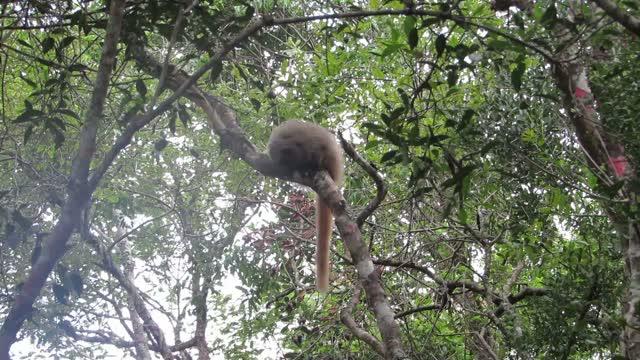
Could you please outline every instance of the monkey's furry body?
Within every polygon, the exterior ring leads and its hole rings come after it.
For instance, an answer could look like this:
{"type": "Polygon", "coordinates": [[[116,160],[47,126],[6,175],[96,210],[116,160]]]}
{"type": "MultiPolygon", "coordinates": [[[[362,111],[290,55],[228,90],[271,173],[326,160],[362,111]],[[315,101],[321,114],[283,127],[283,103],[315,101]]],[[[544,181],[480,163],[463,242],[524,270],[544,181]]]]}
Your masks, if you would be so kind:
{"type": "MultiPolygon", "coordinates": [[[[269,141],[268,148],[269,155],[274,162],[293,171],[311,171],[326,170],[337,185],[341,184],[344,166],[342,151],[333,134],[321,126],[302,121],[290,120],[281,124],[272,131],[269,141]]],[[[316,286],[318,290],[324,292],[328,290],[330,269],[329,258],[329,246],[333,223],[333,218],[330,208],[318,197],[316,203],[316,221],[317,237],[316,260],[316,286]]]]}

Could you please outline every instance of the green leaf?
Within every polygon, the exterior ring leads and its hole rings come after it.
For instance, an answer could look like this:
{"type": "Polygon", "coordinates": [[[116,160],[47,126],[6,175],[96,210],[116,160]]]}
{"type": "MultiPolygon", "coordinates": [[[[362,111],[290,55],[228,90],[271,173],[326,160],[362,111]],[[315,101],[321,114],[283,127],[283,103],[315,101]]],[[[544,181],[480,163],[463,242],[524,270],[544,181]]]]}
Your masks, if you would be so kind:
{"type": "Polygon", "coordinates": [[[37,87],[36,83],[22,75],[21,73],[20,75],[18,76],[30,86],[33,88],[37,88],[37,87]]]}
{"type": "Polygon", "coordinates": [[[519,92],[521,88],[522,82],[522,78],[526,69],[526,67],[524,63],[524,61],[519,61],[515,69],[511,72],[511,81],[512,85],[517,92],[519,92]]]}
{"type": "Polygon", "coordinates": [[[391,122],[391,121],[390,117],[386,114],[382,113],[384,114],[381,114],[381,118],[385,125],[390,126],[391,122]]]}
{"type": "Polygon", "coordinates": [[[44,115],[45,114],[41,111],[33,108],[31,103],[27,100],[25,100],[25,109],[23,113],[14,120],[15,123],[30,121],[34,120],[34,118],[36,118],[44,115]],[[28,119],[23,119],[26,118],[28,119]]]}
{"type": "Polygon", "coordinates": [[[58,48],[59,51],[62,50],[71,44],[76,38],[75,36],[69,36],[67,37],[66,37],[62,40],[61,40],[59,45],[58,48]]]}
{"type": "Polygon", "coordinates": [[[415,29],[416,22],[416,18],[413,16],[406,16],[404,19],[403,25],[403,29],[406,35],[408,36],[410,32],[414,29],[415,29]]]}
{"type": "Polygon", "coordinates": [[[33,133],[34,124],[30,125],[26,128],[23,139],[24,144],[27,144],[33,133]]]}
{"type": "Polygon", "coordinates": [[[55,63],[46,59],[40,58],[41,57],[37,57],[33,59],[35,60],[35,61],[46,66],[55,67],[59,66],[55,63]]]}
{"type": "Polygon", "coordinates": [[[254,98],[250,98],[250,103],[251,101],[252,105],[256,111],[259,111],[262,105],[260,101],[254,98]]]}
{"type": "Polygon", "coordinates": [[[416,18],[412,16],[408,16],[404,18],[403,28],[404,32],[407,37],[407,42],[410,48],[410,49],[414,49],[418,44],[419,39],[418,30],[416,27],[416,18]]]}
{"type": "Polygon", "coordinates": [[[45,53],[49,52],[53,47],[54,47],[55,43],[54,39],[50,37],[47,37],[42,43],[42,52],[45,53]]]}
{"type": "Polygon", "coordinates": [[[437,58],[440,58],[444,51],[446,47],[446,38],[444,34],[439,34],[436,39],[435,44],[437,58]]]}
{"type": "Polygon", "coordinates": [[[403,107],[399,107],[392,110],[392,112],[388,115],[388,119],[392,121],[397,119],[398,118],[404,113],[406,109],[403,107]]]}
{"type": "Polygon", "coordinates": [[[390,43],[392,44],[387,44],[387,45],[383,50],[380,56],[383,58],[385,58],[403,48],[404,46],[403,44],[397,43],[390,43]]]}
{"type": "Polygon", "coordinates": [[[538,136],[536,132],[533,128],[529,128],[524,131],[523,131],[521,135],[521,139],[526,143],[530,143],[533,144],[537,143],[538,139],[538,136]]]}
{"type": "Polygon", "coordinates": [[[243,16],[238,19],[242,21],[247,21],[251,19],[253,16],[255,12],[255,8],[252,6],[247,6],[246,8],[243,16]]]}
{"type": "Polygon", "coordinates": [[[169,129],[172,134],[175,134],[176,129],[176,125],[177,115],[176,111],[171,111],[169,115],[169,119],[168,124],[169,129]]]}
{"type": "Polygon", "coordinates": [[[458,74],[457,69],[453,68],[455,69],[450,70],[447,75],[447,83],[449,87],[454,87],[457,83],[458,78],[458,74]]]}
{"type": "Polygon", "coordinates": [[[45,88],[51,87],[55,85],[59,84],[59,82],[58,78],[52,78],[48,80],[47,80],[44,85],[45,88]]]}
{"type": "Polygon", "coordinates": [[[22,45],[29,48],[33,49],[33,48],[32,44],[29,43],[21,39],[17,39],[17,42],[22,45]]]}
{"type": "Polygon", "coordinates": [[[397,155],[398,151],[396,150],[392,150],[387,152],[382,156],[381,161],[383,163],[387,162],[394,158],[397,155]]]}
{"type": "Polygon", "coordinates": [[[419,40],[418,30],[415,28],[414,28],[409,32],[408,37],[408,42],[410,49],[413,49],[417,47],[419,40]]]}
{"type": "Polygon", "coordinates": [[[136,89],[142,98],[145,98],[147,93],[147,88],[143,80],[139,79],[138,78],[135,82],[136,89]]]}
{"type": "Polygon", "coordinates": [[[555,4],[555,2],[552,2],[550,6],[546,9],[540,20],[541,24],[548,28],[552,26],[557,20],[557,10],[555,4]]]}

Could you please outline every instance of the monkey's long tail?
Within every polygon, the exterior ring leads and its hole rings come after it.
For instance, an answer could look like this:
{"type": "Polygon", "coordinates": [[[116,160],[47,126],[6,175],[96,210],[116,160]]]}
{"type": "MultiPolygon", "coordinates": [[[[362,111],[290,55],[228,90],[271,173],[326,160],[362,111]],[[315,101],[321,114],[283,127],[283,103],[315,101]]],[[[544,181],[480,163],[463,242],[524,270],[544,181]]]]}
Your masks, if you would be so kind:
{"type": "Polygon", "coordinates": [[[327,292],[329,284],[330,266],[329,254],[331,233],[332,233],[333,221],[332,213],[329,207],[322,201],[318,198],[316,202],[316,227],[317,233],[316,264],[316,287],[319,292],[327,292]]]}

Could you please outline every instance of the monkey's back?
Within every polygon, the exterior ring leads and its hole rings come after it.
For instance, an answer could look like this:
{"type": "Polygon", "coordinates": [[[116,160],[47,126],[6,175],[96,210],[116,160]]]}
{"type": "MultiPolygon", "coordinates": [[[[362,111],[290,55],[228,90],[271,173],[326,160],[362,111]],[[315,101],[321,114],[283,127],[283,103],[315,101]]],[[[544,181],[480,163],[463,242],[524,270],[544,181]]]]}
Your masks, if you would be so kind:
{"type": "Polygon", "coordinates": [[[272,131],[268,147],[270,157],[276,162],[293,170],[327,170],[337,184],[341,183],[343,168],[343,158],[341,149],[333,134],[324,128],[309,122],[290,120],[281,124],[272,131]]]}

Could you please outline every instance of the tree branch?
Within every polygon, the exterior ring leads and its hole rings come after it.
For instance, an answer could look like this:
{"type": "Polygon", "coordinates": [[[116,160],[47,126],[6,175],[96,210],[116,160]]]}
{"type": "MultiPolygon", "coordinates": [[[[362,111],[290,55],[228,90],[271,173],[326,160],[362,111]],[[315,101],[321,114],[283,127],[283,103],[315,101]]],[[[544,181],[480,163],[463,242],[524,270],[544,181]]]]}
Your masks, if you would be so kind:
{"type": "Polygon", "coordinates": [[[351,158],[364,169],[367,174],[372,178],[376,186],[377,193],[375,198],[371,200],[367,206],[361,212],[356,219],[356,223],[360,229],[366,220],[379,206],[387,195],[387,189],[383,180],[378,171],[359,154],[358,154],[353,146],[345,140],[341,133],[338,134],[343,148],[349,157],[351,158]]]}
{"type": "Polygon", "coordinates": [[[340,318],[342,322],[349,330],[352,334],[369,345],[372,349],[382,356],[384,356],[385,352],[383,347],[379,340],[358,325],[355,321],[352,315],[353,311],[359,300],[361,293],[361,286],[356,283],[354,289],[351,299],[347,305],[340,311],[340,318]]]}
{"type": "Polygon", "coordinates": [[[637,36],[640,36],[640,19],[628,13],[616,5],[615,1],[607,0],[591,0],[594,2],[612,18],[637,36]]]}
{"type": "Polygon", "coordinates": [[[441,310],[443,306],[437,305],[429,305],[427,306],[422,306],[418,307],[396,314],[396,319],[398,319],[419,312],[435,310],[441,310]]]}
{"type": "MultiPolygon", "coordinates": [[[[492,291],[477,283],[472,281],[459,280],[453,281],[448,281],[441,278],[426,266],[418,265],[412,262],[407,262],[383,259],[373,260],[374,264],[399,268],[406,268],[416,270],[425,274],[437,284],[446,288],[450,292],[455,289],[459,288],[480,294],[486,294],[487,291],[490,291],[494,304],[499,305],[504,301],[496,292],[492,291]]],[[[532,288],[526,287],[517,294],[513,295],[508,295],[506,298],[510,304],[514,304],[530,296],[544,296],[549,294],[549,290],[544,288],[532,288]]]]}
{"type": "Polygon", "coordinates": [[[165,359],[172,359],[171,354],[171,350],[167,344],[165,339],[164,334],[156,322],[152,318],[150,313],[146,307],[142,298],[131,279],[121,272],[115,264],[110,254],[100,245],[100,241],[92,234],[88,232],[84,235],[87,236],[86,241],[91,245],[101,258],[103,267],[112,275],[127,292],[127,295],[130,297],[136,312],[140,317],[144,324],[144,328],[149,331],[157,347],[157,351],[161,353],[165,359]]]}

